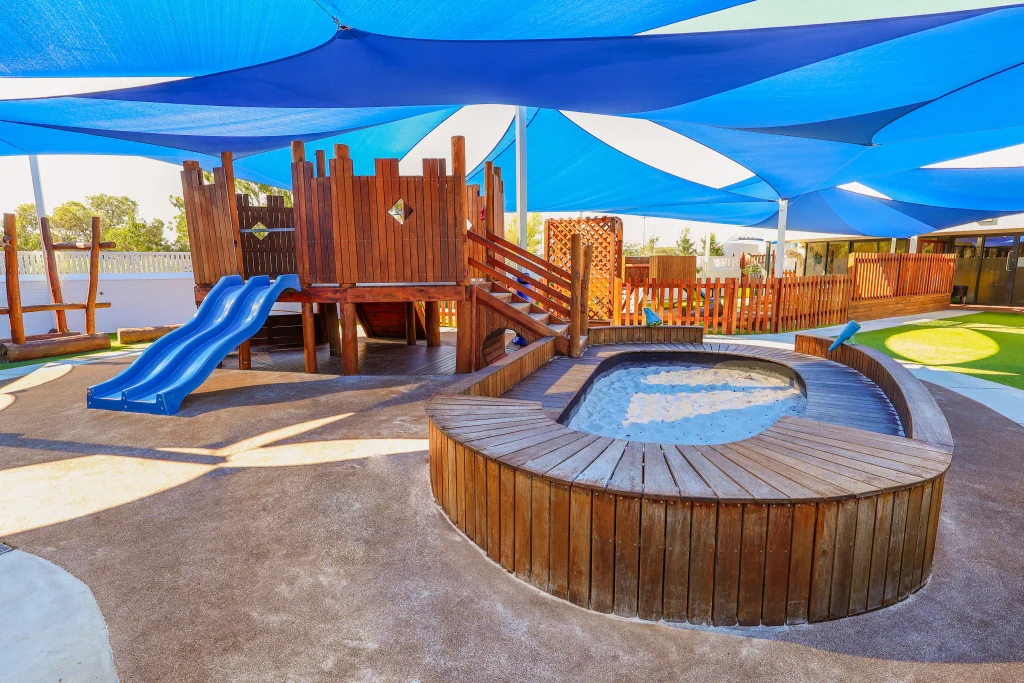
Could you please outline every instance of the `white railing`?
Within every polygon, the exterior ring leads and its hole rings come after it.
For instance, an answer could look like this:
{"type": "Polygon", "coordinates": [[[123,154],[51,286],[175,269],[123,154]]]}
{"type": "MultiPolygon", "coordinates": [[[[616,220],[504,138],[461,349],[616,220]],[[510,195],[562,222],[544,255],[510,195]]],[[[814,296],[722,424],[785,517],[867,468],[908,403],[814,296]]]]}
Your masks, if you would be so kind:
{"type": "Polygon", "coordinates": [[[740,266],[740,257],[712,256],[710,259],[710,269],[738,269],[740,266]]]}
{"type": "MultiPolygon", "coordinates": [[[[165,273],[192,273],[191,253],[186,252],[100,252],[100,274],[142,274],[165,273]]],[[[87,275],[89,271],[89,253],[84,251],[64,252],[56,253],[57,268],[59,275],[87,275]]],[[[42,251],[18,251],[19,271],[20,275],[45,275],[45,261],[42,251]]],[[[5,275],[4,263],[0,259],[0,275],[5,275]]]]}

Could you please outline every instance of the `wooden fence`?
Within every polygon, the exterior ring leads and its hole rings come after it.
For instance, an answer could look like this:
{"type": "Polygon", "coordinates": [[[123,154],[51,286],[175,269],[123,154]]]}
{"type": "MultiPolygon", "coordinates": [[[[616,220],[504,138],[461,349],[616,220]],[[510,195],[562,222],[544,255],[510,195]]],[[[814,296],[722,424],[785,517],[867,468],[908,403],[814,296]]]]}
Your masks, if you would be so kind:
{"type": "Polygon", "coordinates": [[[701,325],[706,332],[724,334],[782,332],[845,323],[849,303],[850,277],[843,275],[797,278],[792,277],[756,279],[744,278],[682,280],[678,279],[627,279],[623,281],[622,305],[614,324],[645,325],[644,309],[649,306],[667,325],[701,325]]]}
{"type": "Polygon", "coordinates": [[[565,271],[570,270],[571,256],[571,240],[573,234],[581,234],[584,244],[593,247],[588,299],[588,314],[590,319],[608,320],[612,318],[617,295],[618,281],[623,275],[623,224],[621,218],[610,216],[595,217],[565,218],[550,218],[545,221],[545,260],[565,271]]]}
{"type": "Polygon", "coordinates": [[[951,293],[956,266],[956,254],[866,253],[849,254],[848,272],[853,281],[852,300],[859,301],[934,294],[951,293]]]}

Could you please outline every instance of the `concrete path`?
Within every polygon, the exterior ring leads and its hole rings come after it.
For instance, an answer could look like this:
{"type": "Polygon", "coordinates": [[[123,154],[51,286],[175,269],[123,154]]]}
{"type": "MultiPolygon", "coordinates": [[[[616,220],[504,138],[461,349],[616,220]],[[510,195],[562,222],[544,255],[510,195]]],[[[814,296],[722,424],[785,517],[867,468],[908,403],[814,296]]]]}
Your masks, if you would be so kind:
{"type": "Polygon", "coordinates": [[[0,553],[0,683],[118,683],[113,658],[104,621],[95,599],[87,586],[64,570],[45,560],[18,550],[0,553]]]}
{"type": "MultiPolygon", "coordinates": [[[[920,379],[947,388],[971,399],[1024,426],[1024,391],[967,374],[941,367],[931,367],[902,360],[898,361],[920,379]]],[[[977,311],[958,309],[951,309],[932,313],[890,318],[868,321],[862,324],[862,331],[885,329],[919,321],[937,320],[970,314],[977,311]]],[[[748,343],[792,349],[797,332],[775,334],[753,335],[707,335],[708,340],[731,340],[737,343],[748,343]]],[[[842,330],[843,324],[809,331],[815,335],[834,337],[842,330]]]]}
{"type": "Polygon", "coordinates": [[[957,442],[947,482],[932,580],[920,593],[896,607],[836,622],[780,628],[699,628],[646,623],[589,612],[539,592],[490,561],[449,524],[430,497],[423,402],[452,378],[342,377],[218,370],[172,418],[85,410],[84,388],[114,375],[127,361],[83,364],[16,394],[16,401],[0,412],[0,490],[22,491],[17,507],[0,513],[1,539],[62,566],[89,585],[106,619],[118,672],[123,682],[289,681],[521,681],[702,680],[787,681],[1020,681],[1024,674],[1019,608],[1024,596],[1024,428],[955,393],[934,388],[957,442]]]}

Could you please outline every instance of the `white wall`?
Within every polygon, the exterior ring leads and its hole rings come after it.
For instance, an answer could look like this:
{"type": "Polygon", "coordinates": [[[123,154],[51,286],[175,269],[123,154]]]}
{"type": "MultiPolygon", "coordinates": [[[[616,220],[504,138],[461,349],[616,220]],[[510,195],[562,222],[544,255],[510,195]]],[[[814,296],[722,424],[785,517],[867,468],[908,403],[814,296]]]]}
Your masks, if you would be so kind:
{"type": "MultiPolygon", "coordinates": [[[[96,331],[113,333],[120,327],[140,327],[183,323],[192,317],[196,311],[193,292],[194,282],[192,273],[141,273],[137,274],[100,274],[98,301],[112,303],[109,309],[96,309],[96,331]]],[[[51,303],[49,289],[44,275],[22,275],[19,280],[23,305],[51,303]]],[[[61,279],[64,302],[86,302],[89,277],[84,275],[65,275],[61,279]]],[[[50,331],[55,325],[54,313],[50,312],[24,314],[26,334],[42,334],[50,331]]],[[[69,330],[84,332],[84,311],[67,311],[69,330]]],[[[10,338],[9,317],[0,315],[0,338],[10,338]]],[[[0,300],[6,308],[6,289],[4,279],[0,277],[0,300]]]]}

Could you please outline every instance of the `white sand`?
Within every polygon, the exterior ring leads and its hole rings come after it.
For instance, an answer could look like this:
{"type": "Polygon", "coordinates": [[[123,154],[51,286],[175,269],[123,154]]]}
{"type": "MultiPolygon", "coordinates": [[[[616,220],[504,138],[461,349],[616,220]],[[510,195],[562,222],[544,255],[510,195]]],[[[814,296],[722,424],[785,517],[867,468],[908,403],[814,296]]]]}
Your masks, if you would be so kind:
{"type": "Polygon", "coordinates": [[[651,442],[683,444],[718,444],[741,440],[765,430],[784,415],[798,415],[804,412],[805,399],[795,383],[782,375],[742,368],[712,367],[689,364],[623,366],[600,377],[594,382],[567,425],[571,428],[609,437],[651,442]]]}

